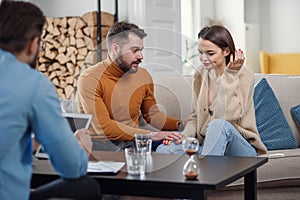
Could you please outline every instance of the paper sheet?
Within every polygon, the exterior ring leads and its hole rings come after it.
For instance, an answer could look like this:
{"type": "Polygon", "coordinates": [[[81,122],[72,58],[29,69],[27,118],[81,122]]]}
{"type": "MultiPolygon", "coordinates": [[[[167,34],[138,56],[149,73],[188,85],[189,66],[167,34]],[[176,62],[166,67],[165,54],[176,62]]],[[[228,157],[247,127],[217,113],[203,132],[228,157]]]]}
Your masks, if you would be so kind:
{"type": "Polygon", "coordinates": [[[125,162],[121,162],[107,161],[99,161],[95,162],[93,161],[89,161],[88,164],[88,172],[97,173],[117,173],[125,164],[125,162]]]}

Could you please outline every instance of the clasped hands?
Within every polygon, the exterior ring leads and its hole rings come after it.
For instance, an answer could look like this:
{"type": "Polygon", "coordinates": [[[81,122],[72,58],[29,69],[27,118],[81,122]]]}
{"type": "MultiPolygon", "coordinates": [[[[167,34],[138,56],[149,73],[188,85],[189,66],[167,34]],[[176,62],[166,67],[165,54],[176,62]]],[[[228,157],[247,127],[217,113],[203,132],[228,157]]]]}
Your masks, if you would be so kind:
{"type": "MultiPolygon", "coordinates": [[[[172,142],[174,142],[177,144],[181,143],[184,138],[184,137],[180,132],[172,131],[161,131],[159,132],[152,132],[152,140],[154,141],[158,141],[162,140],[162,143],[166,145],[168,145],[172,142]]],[[[82,129],[80,129],[75,132],[76,139],[77,138],[80,145],[85,151],[89,156],[92,150],[92,142],[91,137],[88,130],[82,129]]]]}
{"type": "Polygon", "coordinates": [[[174,141],[177,144],[181,143],[181,142],[184,138],[184,137],[180,132],[172,131],[162,131],[158,132],[152,132],[152,140],[154,141],[158,141],[162,140],[162,143],[166,145],[172,144],[170,143],[174,141]]]}

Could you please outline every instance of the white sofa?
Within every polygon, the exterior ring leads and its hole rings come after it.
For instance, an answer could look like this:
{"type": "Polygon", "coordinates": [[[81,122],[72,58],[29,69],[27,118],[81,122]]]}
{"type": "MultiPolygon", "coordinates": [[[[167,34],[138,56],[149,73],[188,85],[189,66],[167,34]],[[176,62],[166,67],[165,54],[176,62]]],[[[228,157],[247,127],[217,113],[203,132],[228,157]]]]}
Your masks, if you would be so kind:
{"type": "MultiPolygon", "coordinates": [[[[296,149],[269,151],[267,156],[269,157],[268,163],[257,169],[258,195],[258,199],[300,199],[300,147],[296,149]]],[[[154,78],[155,88],[155,94],[160,108],[166,112],[169,115],[177,118],[184,119],[188,116],[191,110],[192,90],[192,76],[180,76],[176,77],[170,77],[154,78]]],[[[298,127],[290,112],[291,107],[295,106],[300,104],[300,76],[280,75],[271,75],[255,74],[256,82],[265,77],[273,90],[278,100],[289,125],[297,141],[298,145],[300,144],[300,127],[298,127]]],[[[210,195],[208,199],[243,199],[243,180],[241,179],[229,185],[227,188],[210,195]]]]}
{"type": "MultiPolygon", "coordinates": [[[[258,199],[265,200],[300,199],[300,147],[296,149],[269,151],[267,155],[269,158],[268,163],[257,169],[258,195],[258,199]]],[[[154,78],[155,88],[155,95],[160,108],[169,115],[180,119],[184,119],[190,114],[192,97],[192,76],[180,76],[176,77],[166,77],[154,78]]],[[[291,107],[295,106],[300,104],[300,76],[282,75],[275,75],[255,74],[256,83],[263,77],[267,79],[279,102],[288,123],[297,141],[298,145],[300,144],[300,128],[293,119],[290,112],[291,107]]],[[[240,179],[229,185],[226,188],[209,195],[209,199],[235,200],[243,199],[243,179],[240,179]]],[[[67,100],[63,100],[62,103],[63,111],[70,112],[77,112],[76,102],[67,100]]]]}

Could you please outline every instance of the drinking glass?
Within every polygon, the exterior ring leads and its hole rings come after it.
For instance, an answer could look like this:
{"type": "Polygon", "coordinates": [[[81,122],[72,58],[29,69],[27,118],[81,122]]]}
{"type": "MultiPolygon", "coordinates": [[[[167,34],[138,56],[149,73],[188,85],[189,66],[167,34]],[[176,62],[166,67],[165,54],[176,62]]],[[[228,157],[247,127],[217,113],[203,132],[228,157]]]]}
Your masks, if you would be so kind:
{"type": "Polygon", "coordinates": [[[133,147],[128,147],[130,148],[125,148],[125,154],[127,169],[128,174],[135,175],[141,175],[145,174],[146,162],[146,153],[143,151],[139,151],[137,150],[133,147]]]}
{"type": "Polygon", "coordinates": [[[138,151],[143,151],[147,153],[147,155],[150,155],[151,154],[152,140],[152,134],[150,133],[148,134],[135,134],[135,138],[136,148],[138,151]]]}

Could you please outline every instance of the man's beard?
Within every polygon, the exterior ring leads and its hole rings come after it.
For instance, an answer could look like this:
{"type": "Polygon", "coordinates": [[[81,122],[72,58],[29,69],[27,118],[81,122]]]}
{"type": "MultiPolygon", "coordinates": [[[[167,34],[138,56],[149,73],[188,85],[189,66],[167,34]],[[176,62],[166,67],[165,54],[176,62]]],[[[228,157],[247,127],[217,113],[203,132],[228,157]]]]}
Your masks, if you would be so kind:
{"type": "Polygon", "coordinates": [[[116,58],[116,62],[121,70],[126,73],[131,74],[133,74],[137,72],[138,70],[138,65],[140,62],[141,64],[141,60],[139,59],[131,63],[128,63],[124,60],[122,55],[121,55],[116,58]],[[137,66],[137,67],[132,67],[133,64],[136,64],[137,66]]]}
{"type": "Polygon", "coordinates": [[[36,69],[37,65],[37,61],[39,53],[38,49],[35,55],[33,60],[29,63],[27,64],[29,64],[31,68],[36,69]]]}

